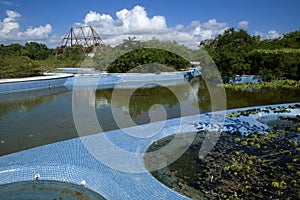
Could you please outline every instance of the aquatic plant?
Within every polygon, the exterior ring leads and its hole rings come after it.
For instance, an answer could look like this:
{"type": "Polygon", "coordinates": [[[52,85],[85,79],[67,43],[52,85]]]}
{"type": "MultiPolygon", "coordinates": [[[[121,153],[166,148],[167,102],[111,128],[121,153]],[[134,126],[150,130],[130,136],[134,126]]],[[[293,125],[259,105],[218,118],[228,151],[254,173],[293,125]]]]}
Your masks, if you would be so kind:
{"type": "MultiPolygon", "coordinates": [[[[184,155],[175,162],[163,169],[168,173],[151,172],[155,177],[171,188],[181,193],[194,199],[300,199],[300,146],[299,142],[300,126],[300,115],[292,116],[280,116],[276,120],[288,121],[287,125],[283,128],[279,129],[270,127],[267,134],[257,134],[251,131],[246,138],[238,133],[221,133],[219,140],[212,151],[208,153],[204,159],[199,159],[199,151],[206,133],[203,131],[199,131],[196,136],[194,141],[184,155]]],[[[230,119],[242,116],[247,116],[261,112],[268,113],[290,113],[292,109],[300,109],[300,104],[285,106],[275,106],[256,109],[238,110],[227,115],[230,119]]],[[[171,141],[173,137],[169,137],[157,142],[150,147],[151,151],[160,148],[171,141]]]]}
{"type": "MultiPolygon", "coordinates": [[[[272,132],[266,135],[260,135],[254,134],[247,137],[243,137],[237,134],[230,134],[222,133],[218,143],[213,150],[203,159],[198,159],[198,151],[201,144],[198,139],[179,160],[160,171],[152,173],[156,178],[171,188],[194,199],[203,199],[204,197],[208,199],[299,199],[300,195],[300,167],[299,163],[300,157],[300,148],[298,142],[287,138],[285,132],[272,132]]],[[[197,137],[202,137],[203,133],[198,133],[197,137]]],[[[159,141],[156,147],[160,147],[159,141]]],[[[156,148],[152,146],[152,150],[156,148]]]]}
{"type": "Polygon", "coordinates": [[[296,109],[300,108],[300,104],[293,104],[295,105],[285,106],[270,107],[262,108],[256,108],[244,110],[238,110],[235,112],[229,113],[225,116],[229,117],[238,118],[236,117],[245,116],[254,115],[260,113],[270,113],[271,110],[274,113],[290,113],[291,111],[291,109],[296,109]]]}
{"type": "Polygon", "coordinates": [[[253,82],[239,83],[234,83],[218,84],[219,88],[220,87],[235,89],[245,89],[250,88],[254,89],[269,88],[278,88],[295,89],[299,89],[300,87],[300,81],[285,79],[280,79],[282,80],[277,80],[270,82],[252,83],[253,82]]]}

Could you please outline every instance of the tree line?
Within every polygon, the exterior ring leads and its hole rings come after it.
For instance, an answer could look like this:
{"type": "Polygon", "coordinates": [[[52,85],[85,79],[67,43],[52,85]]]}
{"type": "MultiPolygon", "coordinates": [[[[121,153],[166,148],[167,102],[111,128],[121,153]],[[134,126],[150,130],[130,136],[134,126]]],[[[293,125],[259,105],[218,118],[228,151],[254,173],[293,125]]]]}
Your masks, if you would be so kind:
{"type": "Polygon", "coordinates": [[[156,39],[145,41],[138,41],[134,38],[128,37],[128,39],[123,40],[123,43],[115,47],[111,47],[107,48],[105,52],[99,52],[93,57],[89,63],[93,63],[96,69],[103,70],[112,73],[140,72],[156,73],[168,71],[175,71],[188,69],[191,65],[189,61],[191,59],[191,55],[195,52],[183,45],[179,45],[179,44],[173,41],[160,41],[156,39]]]}
{"type": "MultiPolygon", "coordinates": [[[[264,80],[281,78],[300,79],[300,31],[291,32],[276,39],[267,39],[261,40],[260,36],[251,36],[244,30],[237,30],[233,28],[229,28],[223,33],[212,39],[201,41],[199,44],[200,49],[196,50],[190,49],[173,41],[160,41],[154,38],[148,41],[139,41],[133,37],[129,37],[123,41],[120,45],[114,47],[107,45],[105,51],[96,52],[93,57],[88,57],[83,54],[79,48],[69,48],[65,57],[63,56],[56,57],[53,53],[53,49],[48,47],[44,44],[33,42],[29,42],[22,45],[20,44],[0,45],[0,78],[6,78],[21,77],[41,75],[43,72],[60,67],[91,67],[101,70],[111,72],[118,72],[122,73],[136,70],[142,72],[159,72],[164,71],[188,69],[190,65],[189,61],[200,61],[202,65],[206,65],[209,55],[216,65],[221,73],[222,77],[230,77],[234,75],[250,74],[253,75],[261,75],[264,80]],[[203,55],[203,49],[209,54],[199,57],[199,54],[203,55]]],[[[204,70],[209,71],[209,67],[204,70]]]]}
{"type": "Polygon", "coordinates": [[[85,57],[80,51],[79,49],[70,49],[70,50],[65,59],[57,59],[53,53],[54,49],[48,47],[44,44],[39,43],[35,42],[28,42],[23,45],[16,43],[11,44],[7,45],[0,44],[0,78],[15,78],[36,76],[43,75],[43,73],[55,68],[62,67],[78,67],[85,57]]]}
{"type": "Polygon", "coordinates": [[[298,79],[300,78],[300,30],[283,35],[283,37],[275,39],[269,39],[261,40],[259,36],[251,36],[244,30],[235,30],[234,28],[230,28],[220,35],[213,39],[207,40],[200,42],[200,47],[207,51],[215,62],[223,77],[226,76],[230,77],[234,75],[240,75],[244,74],[249,75],[261,75],[264,80],[281,78],[298,79]]]}

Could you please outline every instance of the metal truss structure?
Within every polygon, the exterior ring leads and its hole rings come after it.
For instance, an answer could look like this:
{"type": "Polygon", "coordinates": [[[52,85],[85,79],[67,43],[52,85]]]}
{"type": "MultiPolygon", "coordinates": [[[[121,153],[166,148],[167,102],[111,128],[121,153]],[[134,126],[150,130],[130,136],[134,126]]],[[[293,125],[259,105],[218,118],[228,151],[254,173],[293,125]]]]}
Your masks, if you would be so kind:
{"type": "Polygon", "coordinates": [[[71,28],[68,32],[62,39],[58,44],[54,51],[55,55],[57,56],[61,54],[63,54],[65,58],[66,56],[67,50],[70,48],[80,48],[84,54],[86,54],[92,51],[101,50],[105,50],[105,46],[99,35],[96,32],[92,26],[76,26],[71,28]]]}

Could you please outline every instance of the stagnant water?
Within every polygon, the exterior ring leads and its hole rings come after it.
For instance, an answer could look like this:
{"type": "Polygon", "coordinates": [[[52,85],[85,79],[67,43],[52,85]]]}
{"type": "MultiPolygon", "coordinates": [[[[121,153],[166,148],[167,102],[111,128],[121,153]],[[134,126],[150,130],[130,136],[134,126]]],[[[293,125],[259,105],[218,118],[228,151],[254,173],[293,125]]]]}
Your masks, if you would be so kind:
{"type": "Polygon", "coordinates": [[[0,191],[0,198],[3,199],[11,199],[11,200],[15,199],[22,200],[34,199],[55,200],[62,200],[60,199],[69,200],[86,200],[90,199],[99,200],[105,200],[104,197],[89,189],[85,187],[71,183],[57,181],[49,180],[35,180],[33,181],[24,181],[11,183],[0,185],[1,190],[0,191]]]}
{"type": "MultiPolygon", "coordinates": [[[[74,123],[72,112],[72,91],[64,87],[58,87],[51,90],[44,90],[13,94],[0,95],[0,156],[42,145],[74,138],[78,136],[74,123]]],[[[135,124],[142,124],[150,122],[150,119],[148,111],[153,105],[158,104],[164,107],[168,119],[179,117],[181,116],[180,107],[179,103],[184,103],[189,101],[189,97],[195,89],[198,93],[198,97],[194,103],[196,107],[198,102],[201,114],[211,110],[211,102],[209,93],[204,82],[198,81],[193,83],[191,89],[187,90],[182,85],[172,86],[177,95],[173,94],[170,89],[164,87],[144,88],[133,91],[129,89],[120,89],[116,98],[112,99],[113,89],[98,90],[95,95],[95,99],[91,99],[88,103],[95,108],[99,123],[104,131],[113,130],[118,128],[111,111],[113,107],[120,115],[126,117],[129,113],[135,124]],[[123,97],[130,92],[133,92],[130,99],[129,104],[126,103],[127,99],[123,97]]],[[[254,91],[226,89],[227,109],[261,105],[296,102],[300,101],[300,91],[291,89],[263,89],[254,91]]],[[[83,90],[82,95],[86,95],[83,90]]],[[[158,118],[153,120],[162,120],[158,118]]]]}

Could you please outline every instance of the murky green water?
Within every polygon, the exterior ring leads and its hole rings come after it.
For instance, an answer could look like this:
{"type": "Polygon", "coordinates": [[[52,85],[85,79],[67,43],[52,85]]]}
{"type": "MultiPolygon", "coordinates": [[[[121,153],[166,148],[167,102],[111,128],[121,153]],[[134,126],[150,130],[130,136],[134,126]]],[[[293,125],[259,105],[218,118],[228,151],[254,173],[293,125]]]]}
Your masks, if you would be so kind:
{"type": "Polygon", "coordinates": [[[40,180],[36,181],[24,181],[5,184],[0,185],[1,190],[0,191],[0,198],[8,200],[24,200],[33,199],[54,200],[91,200],[89,199],[98,200],[105,200],[104,197],[89,189],[80,185],[64,182],[49,180],[40,180]]]}
{"type": "MultiPolygon", "coordinates": [[[[3,155],[46,144],[78,137],[73,119],[72,110],[72,91],[63,87],[50,90],[35,91],[28,93],[19,93],[17,96],[12,94],[0,95],[0,156],[3,155]]],[[[95,108],[99,123],[104,131],[118,129],[111,111],[113,107],[121,117],[130,115],[136,124],[142,124],[150,122],[148,110],[155,104],[161,105],[165,109],[168,119],[179,117],[181,116],[179,103],[189,103],[191,94],[195,89],[198,93],[198,102],[193,102],[195,107],[199,104],[201,113],[209,112],[211,108],[210,97],[208,90],[203,82],[194,82],[189,91],[181,85],[173,86],[173,89],[180,95],[175,96],[168,88],[160,87],[138,89],[134,91],[128,105],[125,93],[133,92],[128,89],[119,89],[117,98],[112,99],[113,89],[97,90],[95,97],[95,102],[92,98],[88,103],[95,108]]],[[[227,89],[227,109],[251,106],[295,102],[299,102],[300,98],[300,90],[276,89],[264,89],[257,91],[240,91],[227,89]]],[[[83,90],[82,95],[87,95],[83,90]]],[[[156,121],[162,120],[158,118],[156,121]]]]}

